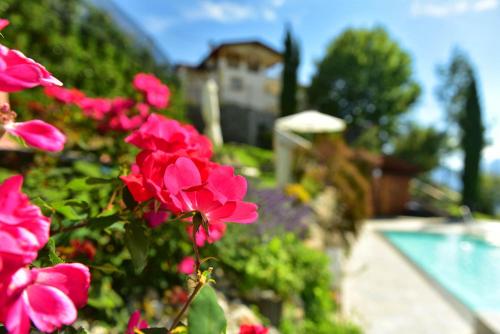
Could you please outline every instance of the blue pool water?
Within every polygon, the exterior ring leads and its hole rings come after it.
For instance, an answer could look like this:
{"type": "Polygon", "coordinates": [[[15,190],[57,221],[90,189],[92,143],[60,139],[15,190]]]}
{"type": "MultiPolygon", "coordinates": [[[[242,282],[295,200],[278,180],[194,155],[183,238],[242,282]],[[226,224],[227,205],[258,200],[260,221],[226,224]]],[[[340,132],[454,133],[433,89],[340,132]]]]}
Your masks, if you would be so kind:
{"type": "Polygon", "coordinates": [[[464,304],[475,311],[500,311],[500,248],[475,238],[459,235],[418,232],[399,232],[392,231],[383,233],[386,238],[429,275],[460,300],[464,304]]]}

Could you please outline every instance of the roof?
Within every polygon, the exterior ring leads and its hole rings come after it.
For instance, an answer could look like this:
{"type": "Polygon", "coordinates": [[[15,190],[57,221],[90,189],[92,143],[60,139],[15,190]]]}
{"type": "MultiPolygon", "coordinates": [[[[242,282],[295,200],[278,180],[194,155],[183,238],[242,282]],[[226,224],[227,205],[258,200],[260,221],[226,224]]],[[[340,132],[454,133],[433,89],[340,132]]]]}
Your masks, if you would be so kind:
{"type": "Polygon", "coordinates": [[[217,57],[222,53],[229,48],[250,46],[253,53],[260,49],[261,51],[266,53],[267,56],[269,56],[269,60],[266,66],[270,67],[282,61],[282,54],[278,51],[272,47],[265,43],[258,40],[245,40],[247,41],[242,41],[224,42],[219,44],[211,49],[208,55],[206,55],[198,65],[179,64],[175,67],[180,68],[187,68],[193,70],[197,70],[204,69],[207,65],[210,60],[217,57]]]}

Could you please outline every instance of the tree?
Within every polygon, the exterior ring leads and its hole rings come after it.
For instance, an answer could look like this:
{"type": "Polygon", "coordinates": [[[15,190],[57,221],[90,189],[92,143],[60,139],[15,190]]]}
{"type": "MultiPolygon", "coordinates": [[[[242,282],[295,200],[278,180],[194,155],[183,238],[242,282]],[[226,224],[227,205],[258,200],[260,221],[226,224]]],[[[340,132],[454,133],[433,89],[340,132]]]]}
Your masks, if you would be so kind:
{"type": "Polygon", "coordinates": [[[420,93],[420,87],[412,78],[411,57],[393,40],[383,28],[370,29],[349,29],[344,32],[329,45],[325,56],[317,65],[317,69],[308,92],[308,101],[311,107],[317,108],[321,111],[344,119],[348,124],[347,139],[351,142],[358,138],[363,132],[373,127],[378,128],[378,146],[380,151],[382,146],[396,131],[396,124],[399,116],[407,112],[417,99],[420,93]]]}
{"type": "Polygon", "coordinates": [[[482,122],[481,109],[477,90],[477,86],[473,68],[467,56],[461,50],[456,50],[453,55],[449,65],[441,68],[439,72],[442,77],[443,82],[441,86],[438,90],[438,95],[445,107],[449,118],[452,122],[452,126],[456,124],[456,130],[460,139],[460,146],[464,157],[462,175],[462,203],[474,210],[477,206],[480,180],[480,168],[481,152],[485,144],[484,135],[484,127],[482,122]]]}
{"type": "Polygon", "coordinates": [[[409,123],[404,128],[403,135],[399,136],[394,143],[394,150],[393,154],[398,157],[416,165],[420,167],[423,172],[427,172],[432,170],[439,166],[441,158],[450,148],[447,132],[439,131],[433,127],[423,127],[413,123],[409,123]]]}
{"type": "Polygon", "coordinates": [[[297,70],[300,62],[299,47],[297,42],[292,35],[290,27],[288,27],[286,31],[284,43],[285,48],[284,53],[284,65],[282,75],[282,89],[280,99],[280,115],[285,116],[293,114],[297,112],[297,88],[298,84],[297,75],[297,70]]]}

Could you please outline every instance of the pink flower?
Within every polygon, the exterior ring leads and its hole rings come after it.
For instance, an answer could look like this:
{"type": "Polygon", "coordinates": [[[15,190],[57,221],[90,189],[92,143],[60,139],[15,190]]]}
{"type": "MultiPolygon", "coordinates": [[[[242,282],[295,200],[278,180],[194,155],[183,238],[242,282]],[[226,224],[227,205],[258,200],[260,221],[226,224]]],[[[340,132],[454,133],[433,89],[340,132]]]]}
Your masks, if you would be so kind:
{"type": "Polygon", "coordinates": [[[240,328],[239,334],[267,334],[269,330],[269,329],[261,325],[241,325],[240,328]]]}
{"type": "Polygon", "coordinates": [[[169,216],[169,213],[164,205],[160,205],[159,209],[155,209],[155,204],[153,201],[149,206],[149,211],[145,212],[143,216],[143,217],[151,228],[155,228],[157,227],[166,221],[169,216]]]}
{"type": "Polygon", "coordinates": [[[63,150],[66,140],[66,136],[56,128],[53,126],[40,120],[33,120],[25,122],[11,122],[3,125],[4,129],[9,133],[15,136],[21,137],[28,145],[46,151],[57,152],[63,150]]]}
{"type": "Polygon", "coordinates": [[[103,98],[94,98],[86,97],[77,102],[78,106],[82,109],[84,114],[89,117],[96,120],[101,120],[110,112],[112,107],[112,103],[110,100],[103,98]]]}
{"type": "Polygon", "coordinates": [[[90,274],[87,267],[78,263],[60,264],[53,267],[36,269],[21,268],[13,275],[0,291],[0,320],[5,326],[10,334],[28,334],[30,326],[30,319],[39,330],[45,332],[51,332],[65,325],[73,324],[77,317],[77,308],[83,307],[87,302],[90,279],[90,274]]]}
{"type": "Polygon", "coordinates": [[[50,219],[42,215],[41,210],[36,206],[31,204],[27,196],[21,192],[23,178],[20,174],[9,178],[0,185],[0,283],[4,277],[12,273],[19,268],[33,261],[37,255],[37,251],[45,245],[49,237],[50,219]]]}
{"type": "Polygon", "coordinates": [[[62,85],[62,83],[48,72],[44,66],[27,57],[19,51],[10,49],[0,44],[0,91],[9,92],[14,92],[35,87],[40,85],[45,86],[62,85]]]}
{"type": "Polygon", "coordinates": [[[140,329],[145,329],[149,327],[148,323],[144,320],[141,319],[141,317],[140,312],[137,310],[132,313],[132,314],[129,320],[127,328],[126,334],[135,334],[135,330],[137,329],[142,330],[140,329]]]}
{"type": "Polygon", "coordinates": [[[213,224],[229,222],[242,223],[252,223],[258,218],[257,207],[254,203],[243,202],[247,187],[246,181],[243,177],[234,175],[234,171],[232,167],[226,166],[220,166],[216,167],[210,171],[206,182],[200,186],[196,186],[202,181],[200,170],[191,159],[184,157],[180,157],[176,161],[165,170],[164,183],[170,195],[170,202],[165,204],[170,206],[171,210],[176,213],[196,211],[202,214],[204,218],[209,224],[213,224]]]}
{"type": "Polygon", "coordinates": [[[44,92],[46,95],[57,100],[58,101],[65,104],[77,104],[85,98],[85,94],[79,90],[75,88],[69,89],[61,87],[55,86],[48,86],[50,87],[45,87],[44,92]]]}
{"type": "Polygon", "coordinates": [[[170,95],[170,91],[167,85],[162,84],[160,80],[153,75],[144,73],[139,73],[134,77],[133,84],[136,89],[141,92],[145,93],[147,103],[154,107],[159,109],[166,108],[169,102],[170,95]]]}
{"type": "MultiPolygon", "coordinates": [[[[226,229],[226,224],[218,222],[212,222],[208,227],[208,233],[204,228],[200,228],[196,233],[195,240],[197,247],[203,247],[207,243],[211,244],[219,240],[224,236],[226,229]]],[[[189,225],[187,228],[188,235],[192,238],[193,229],[193,225],[189,225]]]]}
{"type": "Polygon", "coordinates": [[[200,134],[191,126],[187,125],[183,125],[175,120],[171,120],[157,114],[151,114],[146,121],[141,127],[126,138],[125,141],[134,145],[142,149],[154,151],[159,150],[167,153],[182,154],[200,158],[209,159],[212,154],[212,146],[208,138],[200,134]]]}
{"type": "Polygon", "coordinates": [[[2,30],[7,26],[10,24],[9,20],[5,19],[0,19],[0,30],[2,30]]]}
{"type": "Polygon", "coordinates": [[[194,273],[195,267],[195,260],[193,257],[187,256],[188,257],[184,257],[181,262],[177,265],[178,272],[183,274],[190,275],[193,273],[194,273]]]}

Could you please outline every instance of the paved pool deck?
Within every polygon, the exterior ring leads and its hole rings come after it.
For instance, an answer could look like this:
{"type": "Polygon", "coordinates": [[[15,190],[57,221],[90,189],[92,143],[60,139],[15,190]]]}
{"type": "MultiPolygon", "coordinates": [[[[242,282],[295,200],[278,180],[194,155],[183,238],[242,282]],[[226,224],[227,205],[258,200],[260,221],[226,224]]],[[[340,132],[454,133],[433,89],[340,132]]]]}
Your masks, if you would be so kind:
{"type": "Polygon", "coordinates": [[[473,334],[500,333],[490,328],[500,329],[500,318],[495,314],[474,315],[462,305],[456,301],[426,276],[381,236],[379,232],[384,229],[419,230],[440,230],[445,229],[450,232],[460,232],[462,227],[443,224],[442,221],[417,218],[400,218],[396,219],[368,221],[364,226],[347,260],[341,293],[343,312],[361,326],[366,334],[473,334]]]}

